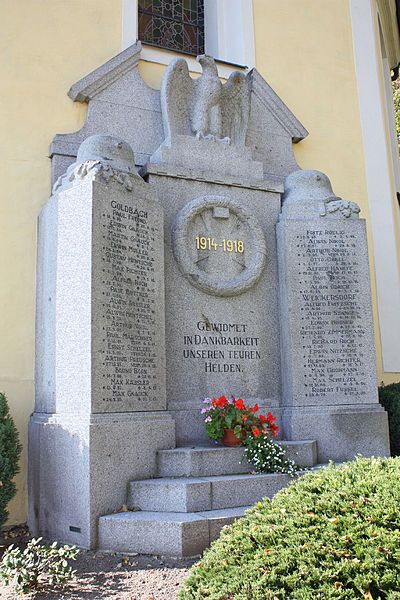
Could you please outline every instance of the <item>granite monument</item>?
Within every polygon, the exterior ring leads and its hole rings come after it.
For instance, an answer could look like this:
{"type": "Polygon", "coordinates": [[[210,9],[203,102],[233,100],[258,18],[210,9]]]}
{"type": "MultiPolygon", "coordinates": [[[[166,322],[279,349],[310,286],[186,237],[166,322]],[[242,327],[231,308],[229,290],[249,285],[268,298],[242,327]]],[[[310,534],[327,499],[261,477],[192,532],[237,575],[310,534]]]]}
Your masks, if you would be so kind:
{"type": "Polygon", "coordinates": [[[69,92],[72,99],[89,103],[87,122],[79,132],[55,136],[51,149],[54,189],[39,218],[36,384],[36,403],[30,426],[30,525],[34,532],[82,546],[129,552],[189,555],[200,553],[218,534],[221,527],[243,513],[245,507],[287,484],[286,476],[251,474],[251,467],[242,459],[241,450],[209,445],[200,413],[202,397],[226,394],[241,396],[276,414],[282,427],[282,444],[304,465],[352,458],[357,454],[389,454],[387,419],[378,402],[367,246],[364,222],[355,203],[336,197],[325,174],[300,170],[291,147],[308,133],[257,72],[233,72],[224,83],[211,56],[198,57],[204,73],[194,81],[184,59],[174,59],[166,70],[160,92],[147,87],[138,73],[139,42],[75,84],[69,92]]]}

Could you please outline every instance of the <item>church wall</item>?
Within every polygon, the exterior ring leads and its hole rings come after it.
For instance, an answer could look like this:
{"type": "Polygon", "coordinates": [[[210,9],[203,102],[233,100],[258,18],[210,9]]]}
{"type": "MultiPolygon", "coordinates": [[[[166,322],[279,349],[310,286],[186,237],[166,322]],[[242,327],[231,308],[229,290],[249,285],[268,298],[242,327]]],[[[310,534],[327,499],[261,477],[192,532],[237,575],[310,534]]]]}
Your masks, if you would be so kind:
{"type": "MultiPolygon", "coordinates": [[[[50,191],[50,162],[47,151],[54,134],[78,130],[85,121],[86,105],[72,102],[66,94],[72,84],[122,50],[122,0],[36,0],[3,0],[1,22],[3,99],[1,112],[3,143],[0,147],[3,191],[0,201],[3,230],[1,238],[0,287],[0,312],[2,319],[0,334],[0,389],[6,393],[26,450],[26,432],[28,417],[33,408],[33,398],[36,232],[36,218],[50,191]]],[[[253,0],[255,28],[256,67],[309,131],[310,136],[294,148],[300,167],[319,169],[329,174],[336,193],[360,204],[363,216],[369,219],[366,181],[349,8],[346,0],[253,0]]],[[[10,506],[10,524],[26,521],[26,457],[24,453],[17,482],[18,494],[10,506]]],[[[139,69],[145,81],[158,88],[166,66],[141,60],[139,69]]],[[[400,380],[400,374],[383,374],[378,315],[375,301],[374,312],[378,358],[378,380],[393,381],[400,380]]],[[[369,230],[371,268],[373,273],[372,237],[369,230]]]]}
{"type": "MultiPolygon", "coordinates": [[[[304,0],[297,2],[282,0],[278,3],[268,0],[254,0],[256,65],[262,74],[309,131],[309,136],[294,148],[299,165],[303,168],[315,168],[329,174],[334,188],[340,196],[355,200],[361,207],[363,216],[367,219],[377,352],[378,381],[391,382],[400,380],[400,373],[386,373],[383,368],[380,326],[376,298],[376,283],[370,208],[368,204],[368,197],[363,134],[361,125],[356,66],[354,56],[352,22],[348,0],[304,0]]],[[[383,79],[380,83],[382,98],[384,94],[383,79]]],[[[397,243],[398,256],[400,257],[400,247],[397,243]]]]}
{"type": "Polygon", "coordinates": [[[48,157],[49,145],[55,133],[78,130],[85,121],[86,106],[72,101],[66,96],[70,85],[120,51],[121,35],[121,10],[118,2],[106,0],[69,0],[61,1],[3,0],[0,27],[0,38],[2,42],[2,83],[0,164],[2,172],[2,191],[0,203],[2,230],[0,241],[0,306],[1,322],[0,345],[0,389],[6,393],[12,414],[17,424],[24,447],[20,473],[17,478],[18,493],[10,505],[10,524],[26,521],[26,447],[28,418],[33,409],[34,389],[35,270],[36,256],[36,218],[50,191],[50,161],[48,157]]]}

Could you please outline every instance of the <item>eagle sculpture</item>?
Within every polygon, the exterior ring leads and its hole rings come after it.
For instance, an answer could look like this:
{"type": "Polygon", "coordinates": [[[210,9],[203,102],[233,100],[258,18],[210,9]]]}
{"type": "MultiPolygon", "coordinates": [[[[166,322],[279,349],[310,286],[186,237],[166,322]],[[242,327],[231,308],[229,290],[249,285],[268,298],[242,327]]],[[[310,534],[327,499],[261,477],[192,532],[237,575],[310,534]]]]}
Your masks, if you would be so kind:
{"type": "Polygon", "coordinates": [[[188,135],[222,142],[228,144],[245,145],[245,140],[249,117],[250,103],[250,90],[246,76],[238,71],[233,72],[226,83],[222,84],[218,76],[218,72],[213,57],[202,55],[196,58],[202,68],[202,75],[196,79],[191,78],[187,63],[184,59],[176,58],[169,65],[163,78],[161,90],[161,103],[165,135],[166,139],[171,139],[176,135],[188,135]]]}

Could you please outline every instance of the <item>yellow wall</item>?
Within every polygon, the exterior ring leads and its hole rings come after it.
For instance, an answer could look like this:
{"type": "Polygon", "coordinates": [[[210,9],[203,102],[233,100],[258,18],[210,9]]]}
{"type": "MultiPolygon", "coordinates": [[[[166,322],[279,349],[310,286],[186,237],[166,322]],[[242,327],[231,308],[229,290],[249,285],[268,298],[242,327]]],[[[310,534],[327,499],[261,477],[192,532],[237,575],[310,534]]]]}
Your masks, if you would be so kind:
{"type": "MultiPolygon", "coordinates": [[[[400,382],[400,374],[392,372],[388,373],[383,371],[381,351],[377,356],[378,362],[378,381],[387,384],[400,382]]],[[[390,186],[392,190],[392,201],[393,223],[399,223],[399,207],[396,192],[396,184],[393,169],[390,169],[390,186]]],[[[391,126],[389,114],[386,114],[385,125],[387,153],[392,162],[399,160],[399,154],[393,155],[391,137],[393,134],[391,126]]],[[[382,104],[384,107],[387,103],[387,97],[385,89],[385,78],[383,64],[379,74],[380,78],[380,87],[382,104]]],[[[397,264],[400,269],[400,228],[396,226],[394,231],[396,240],[397,250],[397,264]]],[[[376,16],[375,23],[375,41],[378,48],[381,43],[380,37],[379,24],[378,16],[376,16]]],[[[379,335],[377,343],[379,350],[381,350],[379,335]]],[[[381,2],[377,3],[381,6],[381,2]]]]}
{"type": "MultiPolygon", "coordinates": [[[[50,163],[47,150],[54,135],[78,130],[84,122],[87,106],[72,102],[66,95],[70,85],[121,51],[122,23],[122,0],[2,0],[2,18],[0,22],[0,35],[3,66],[2,80],[3,86],[0,127],[3,142],[1,146],[2,190],[0,213],[3,230],[0,239],[0,313],[2,317],[0,341],[0,389],[6,393],[25,446],[28,417],[33,407],[36,217],[50,190],[50,163]]],[[[257,68],[310,132],[310,137],[294,148],[301,168],[318,168],[329,174],[336,193],[359,202],[368,220],[367,195],[351,34],[351,25],[347,0],[253,0],[257,68]]],[[[26,471],[24,458],[22,471],[17,481],[19,492],[11,507],[10,523],[23,522],[26,517],[26,471]]],[[[142,61],[139,68],[144,79],[154,87],[158,87],[165,67],[142,61]]],[[[380,358],[379,336],[377,336],[379,362],[380,358]]]]}
{"type": "Polygon", "coordinates": [[[348,0],[278,0],[253,0],[255,29],[256,67],[308,130],[309,136],[294,147],[296,158],[302,168],[318,169],[328,174],[337,195],[356,201],[362,209],[361,217],[366,218],[369,238],[372,289],[374,300],[374,316],[377,350],[378,381],[392,382],[400,380],[400,374],[383,372],[378,313],[377,311],[372,238],[364,161],[362,132],[359,111],[357,83],[354,63],[351,20],[348,0]]]}
{"type": "MultiPolygon", "coordinates": [[[[54,135],[79,129],[84,122],[86,106],[70,101],[66,94],[71,84],[121,51],[121,32],[122,18],[120,1],[114,0],[1,0],[0,39],[2,61],[0,126],[2,141],[0,149],[1,181],[0,219],[3,233],[0,237],[0,316],[0,390],[6,393],[26,451],[27,420],[33,407],[35,282],[36,236],[36,219],[41,206],[47,199],[50,189],[50,163],[48,149],[54,135]]],[[[21,474],[17,478],[19,494],[10,506],[10,523],[26,521],[26,459],[24,455],[21,474]]]]}

